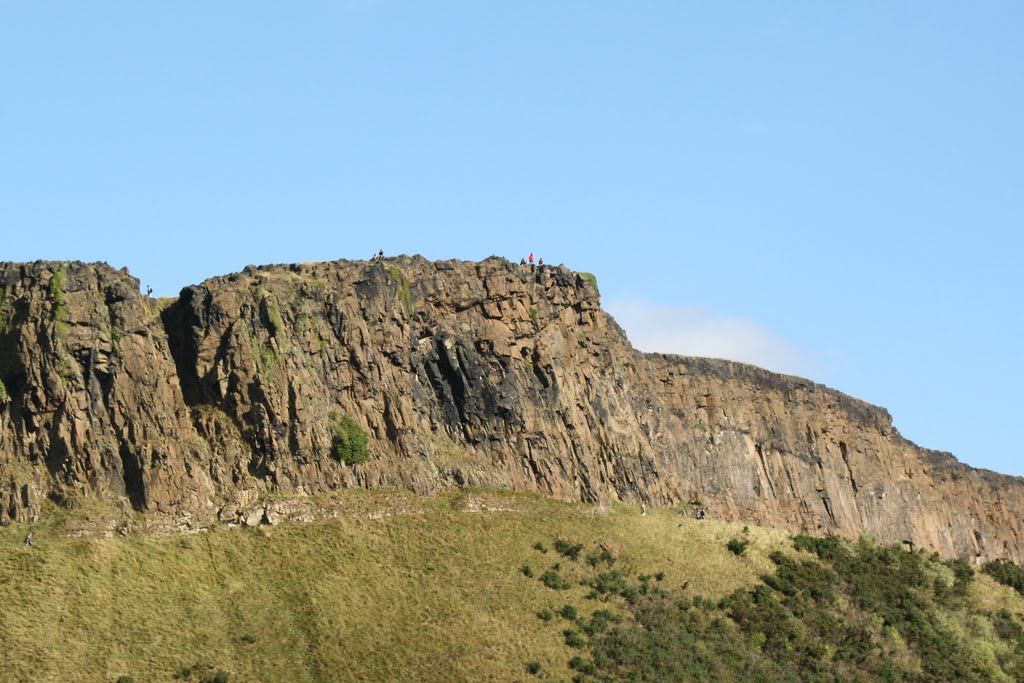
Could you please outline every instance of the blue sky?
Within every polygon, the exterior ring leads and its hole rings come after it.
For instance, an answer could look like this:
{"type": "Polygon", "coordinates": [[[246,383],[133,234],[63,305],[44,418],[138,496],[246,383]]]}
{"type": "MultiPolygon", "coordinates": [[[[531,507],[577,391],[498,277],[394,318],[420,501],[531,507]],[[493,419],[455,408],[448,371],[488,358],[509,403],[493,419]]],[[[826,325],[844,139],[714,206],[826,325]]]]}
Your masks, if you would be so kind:
{"type": "Polygon", "coordinates": [[[1020,280],[1024,219],[1024,5],[1018,2],[719,2],[413,2],[358,0],[327,2],[0,2],[0,260],[79,259],[125,266],[160,295],[249,264],[366,257],[374,251],[477,260],[495,254],[517,259],[528,252],[597,275],[605,302],[639,348],[730,357],[809,377],[889,409],[900,432],[923,446],[954,452],[963,462],[1024,475],[1017,433],[1024,411],[1020,280]]]}

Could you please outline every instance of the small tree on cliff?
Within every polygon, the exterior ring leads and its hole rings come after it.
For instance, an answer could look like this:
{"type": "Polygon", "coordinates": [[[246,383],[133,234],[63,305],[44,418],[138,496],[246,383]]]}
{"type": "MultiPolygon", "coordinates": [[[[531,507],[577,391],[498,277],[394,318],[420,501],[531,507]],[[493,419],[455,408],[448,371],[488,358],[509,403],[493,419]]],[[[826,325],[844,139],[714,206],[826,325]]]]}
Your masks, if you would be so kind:
{"type": "Polygon", "coordinates": [[[331,451],[332,457],[349,465],[364,463],[368,458],[368,434],[348,415],[332,411],[328,416],[330,426],[332,433],[332,444],[331,451]]]}

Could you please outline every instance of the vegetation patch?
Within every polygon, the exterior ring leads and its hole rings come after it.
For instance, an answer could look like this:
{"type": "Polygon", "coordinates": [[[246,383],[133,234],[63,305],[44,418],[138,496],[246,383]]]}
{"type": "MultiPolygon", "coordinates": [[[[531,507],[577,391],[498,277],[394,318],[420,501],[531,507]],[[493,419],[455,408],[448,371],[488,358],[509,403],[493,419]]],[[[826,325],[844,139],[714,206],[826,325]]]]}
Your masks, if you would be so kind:
{"type": "Polygon", "coordinates": [[[6,402],[8,397],[8,393],[6,387],[0,378],[0,403],[6,402]]]}
{"type": "Polygon", "coordinates": [[[599,291],[597,279],[595,275],[591,273],[587,272],[579,272],[578,275],[593,285],[595,290],[599,295],[599,291]]]}
{"type": "MultiPolygon", "coordinates": [[[[796,556],[776,550],[769,554],[775,569],[752,588],[740,589],[720,600],[684,596],[686,582],[679,589],[663,586],[663,572],[636,575],[627,568],[597,569],[600,562],[586,563],[593,573],[579,577],[578,584],[592,588],[585,598],[607,604],[585,618],[583,608],[568,602],[557,612],[576,626],[560,632],[566,645],[581,652],[567,661],[576,681],[826,681],[849,680],[924,681],[1020,680],[1024,672],[1024,621],[1007,610],[986,611],[972,595],[975,572],[963,561],[941,561],[936,555],[878,546],[866,539],[854,544],[835,538],[794,537],[793,548],[812,555],[796,556]]],[[[1013,585],[1021,569],[1004,561],[985,570],[1013,585]]],[[[744,555],[750,542],[734,537],[727,548],[735,555],[744,555]]],[[[556,540],[556,548],[572,547],[556,540]]]]}
{"type": "Polygon", "coordinates": [[[328,417],[329,426],[332,432],[332,438],[331,455],[337,460],[349,465],[361,464],[368,459],[368,435],[365,430],[348,415],[333,410],[328,417]]]}
{"type": "Polygon", "coordinates": [[[409,280],[401,269],[395,264],[389,263],[385,265],[390,276],[399,286],[399,292],[406,314],[411,316],[413,312],[410,285],[409,280]]]}
{"type": "Polygon", "coordinates": [[[570,580],[560,574],[558,566],[556,565],[542,574],[540,578],[541,583],[547,587],[554,590],[567,590],[571,588],[573,584],[570,580]]]}
{"type": "Polygon", "coordinates": [[[265,378],[274,367],[278,359],[277,351],[271,346],[263,344],[255,333],[246,333],[246,338],[259,375],[265,378]]]}
{"type": "Polygon", "coordinates": [[[734,537],[728,541],[726,548],[732,553],[737,556],[742,556],[744,555],[749,544],[748,540],[734,537]]]}
{"type": "Polygon", "coordinates": [[[65,266],[61,265],[53,274],[49,282],[48,291],[52,306],[51,314],[55,324],[55,328],[58,339],[66,338],[68,329],[67,324],[68,312],[65,301],[67,282],[67,275],[65,266]]]}
{"type": "Polygon", "coordinates": [[[574,561],[578,560],[580,554],[584,547],[582,543],[574,543],[564,539],[559,538],[554,540],[554,548],[556,552],[565,557],[574,561]]]}
{"type": "Polygon", "coordinates": [[[1020,594],[1024,595],[1024,569],[1007,560],[998,560],[984,564],[981,570],[1002,584],[1011,587],[1020,594]]]}
{"type": "Polygon", "coordinates": [[[276,338],[281,338],[284,333],[284,323],[282,319],[277,301],[273,296],[265,292],[261,291],[261,298],[260,303],[261,313],[265,318],[266,324],[272,336],[276,338]]]}

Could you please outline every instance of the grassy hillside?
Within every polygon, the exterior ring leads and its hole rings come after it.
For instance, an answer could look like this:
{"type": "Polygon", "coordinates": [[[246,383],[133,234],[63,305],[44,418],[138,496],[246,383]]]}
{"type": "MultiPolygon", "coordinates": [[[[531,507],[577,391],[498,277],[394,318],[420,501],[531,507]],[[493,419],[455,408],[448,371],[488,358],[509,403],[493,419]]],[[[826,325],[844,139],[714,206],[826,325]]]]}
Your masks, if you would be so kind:
{"type": "MultiPolygon", "coordinates": [[[[757,529],[747,558],[735,558],[723,545],[736,529],[716,522],[699,522],[669,511],[652,511],[643,517],[636,508],[620,507],[602,515],[592,506],[565,504],[530,496],[483,492],[460,492],[425,500],[399,492],[353,492],[343,493],[345,516],[324,522],[247,529],[222,527],[203,533],[158,537],[138,535],[77,539],[62,537],[84,525],[82,515],[55,511],[33,526],[35,548],[24,547],[25,524],[0,530],[0,654],[5,681],[114,681],[123,674],[141,681],[169,681],[184,668],[199,663],[229,672],[231,681],[446,680],[525,680],[524,664],[534,659],[559,680],[572,677],[566,663],[573,653],[557,636],[538,628],[537,611],[557,606],[564,597],[520,572],[535,543],[565,536],[589,544],[612,542],[639,570],[665,571],[667,586],[690,582],[691,589],[719,597],[750,583],[772,566],[766,554],[786,543],[783,533],[757,529]],[[482,506],[502,510],[473,512],[482,506]]],[[[97,521],[109,513],[101,510],[91,514],[97,521]]]]}
{"type": "MultiPolygon", "coordinates": [[[[111,681],[127,675],[135,681],[244,681],[581,680],[629,677],[615,657],[617,642],[641,648],[636,630],[656,598],[666,605],[697,600],[712,621],[730,619],[728,611],[785,561],[827,563],[776,531],[690,518],[673,511],[614,507],[605,514],[593,507],[488,491],[462,491],[427,500],[396,491],[351,492],[338,495],[342,515],[328,521],[246,529],[224,527],[201,533],[167,536],[66,537],[83,526],[102,527],[109,511],[69,513],[52,510],[40,523],[0,529],[0,670],[4,681],[111,681]],[[599,554],[602,541],[620,552],[618,560],[599,554]],[[23,546],[24,533],[31,528],[36,546],[23,546]]],[[[1010,627],[993,616],[1005,609],[1012,623],[1023,623],[1024,599],[984,574],[974,574],[943,615],[944,625],[972,643],[989,643],[989,654],[980,654],[987,672],[1008,646],[993,632],[1010,627]]],[[[756,660],[770,644],[735,621],[725,638],[756,660]]],[[[914,663],[913,649],[882,625],[875,629],[890,653],[914,663]]],[[[928,580],[955,584],[955,571],[935,562],[928,580]]]]}

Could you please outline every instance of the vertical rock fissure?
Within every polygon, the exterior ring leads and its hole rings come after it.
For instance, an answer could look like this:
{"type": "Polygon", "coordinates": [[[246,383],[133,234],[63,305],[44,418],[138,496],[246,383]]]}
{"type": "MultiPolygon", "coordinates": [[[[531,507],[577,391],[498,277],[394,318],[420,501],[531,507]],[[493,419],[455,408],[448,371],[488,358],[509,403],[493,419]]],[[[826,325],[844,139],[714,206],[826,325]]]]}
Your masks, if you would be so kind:
{"type": "Polygon", "coordinates": [[[122,468],[125,491],[130,503],[135,510],[140,511],[145,510],[146,500],[145,485],[139,456],[135,454],[127,443],[123,443],[120,447],[119,452],[122,468]]]}
{"type": "Polygon", "coordinates": [[[849,462],[849,457],[847,444],[843,441],[839,441],[839,446],[842,459],[846,467],[848,477],[852,487],[854,494],[858,493],[859,489],[856,481],[853,475],[849,462]]]}
{"type": "MultiPolygon", "coordinates": [[[[193,304],[196,293],[195,287],[183,290],[179,299],[161,313],[161,321],[175,369],[184,402],[191,407],[202,402],[202,394],[196,366],[196,356],[195,339],[192,333],[193,327],[200,326],[201,322],[196,315],[193,304]]],[[[207,295],[206,301],[207,307],[209,298],[207,295]]]]}
{"type": "Polygon", "coordinates": [[[769,486],[773,498],[777,498],[777,496],[773,481],[768,471],[763,450],[760,444],[755,444],[755,451],[759,459],[764,476],[769,486]]]}

